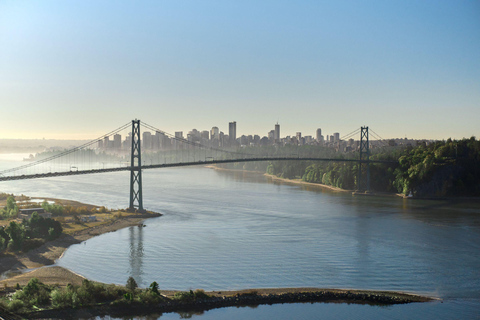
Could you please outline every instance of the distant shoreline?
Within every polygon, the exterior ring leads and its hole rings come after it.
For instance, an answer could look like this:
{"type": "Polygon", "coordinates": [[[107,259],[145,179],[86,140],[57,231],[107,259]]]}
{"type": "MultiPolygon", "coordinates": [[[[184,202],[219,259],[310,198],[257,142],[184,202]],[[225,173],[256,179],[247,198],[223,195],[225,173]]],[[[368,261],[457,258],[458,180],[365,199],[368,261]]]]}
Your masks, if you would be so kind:
{"type": "Polygon", "coordinates": [[[439,198],[431,197],[408,197],[401,193],[375,192],[377,191],[367,192],[359,192],[354,190],[344,189],[324,184],[303,181],[300,179],[289,179],[278,177],[274,175],[258,171],[254,171],[239,169],[234,169],[220,168],[213,165],[205,166],[205,167],[220,171],[243,172],[255,174],[260,174],[272,180],[287,184],[294,185],[302,185],[337,192],[350,193],[355,196],[370,196],[387,197],[400,198],[412,200],[432,200],[436,201],[441,200],[460,200],[479,201],[480,197],[437,197],[439,198]]]}
{"type": "Polygon", "coordinates": [[[314,183],[302,181],[301,179],[289,179],[277,177],[277,176],[260,171],[256,171],[239,169],[234,169],[224,168],[218,167],[214,165],[207,165],[206,168],[208,168],[220,171],[241,172],[256,174],[262,175],[272,180],[297,185],[305,185],[319,188],[326,189],[339,192],[353,192],[354,190],[341,189],[336,187],[323,184],[314,183]]]}

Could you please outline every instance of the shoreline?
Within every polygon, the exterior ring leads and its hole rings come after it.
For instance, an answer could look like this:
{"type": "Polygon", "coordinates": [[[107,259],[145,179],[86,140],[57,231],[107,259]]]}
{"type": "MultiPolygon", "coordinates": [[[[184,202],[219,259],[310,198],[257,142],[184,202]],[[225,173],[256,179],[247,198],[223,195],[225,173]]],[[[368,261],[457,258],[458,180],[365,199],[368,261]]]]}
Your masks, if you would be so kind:
{"type": "Polygon", "coordinates": [[[291,179],[281,178],[270,174],[264,173],[263,175],[268,178],[274,181],[284,182],[285,183],[295,185],[302,185],[314,187],[322,189],[325,189],[336,192],[348,192],[350,193],[355,191],[353,190],[342,189],[340,188],[328,185],[316,183],[307,182],[303,181],[300,179],[291,179]]]}
{"type": "Polygon", "coordinates": [[[275,289],[251,289],[236,291],[219,291],[205,292],[208,297],[187,301],[172,299],[175,291],[171,291],[165,296],[166,291],[161,291],[164,300],[151,305],[131,302],[112,304],[101,304],[94,306],[87,306],[83,308],[49,309],[30,312],[23,314],[29,318],[89,318],[107,316],[134,316],[146,316],[151,315],[160,316],[164,313],[202,313],[209,310],[230,307],[238,307],[292,303],[332,303],[365,304],[373,306],[384,306],[398,304],[430,302],[440,299],[399,292],[341,289],[305,288],[279,288],[275,289]]]}
{"type": "MultiPolygon", "coordinates": [[[[161,214],[140,214],[121,218],[105,224],[78,231],[71,235],[63,234],[60,238],[46,243],[40,247],[16,256],[9,254],[0,258],[0,273],[4,274],[10,272],[15,275],[0,280],[0,291],[4,291],[14,287],[17,283],[22,286],[26,285],[31,278],[35,277],[45,284],[65,286],[70,283],[80,285],[86,278],[67,269],[54,265],[56,261],[61,258],[70,245],[77,244],[99,235],[130,227],[136,227],[146,219],[161,216],[161,214]]],[[[434,299],[410,293],[387,291],[348,289],[344,289],[306,288],[301,287],[297,288],[267,288],[232,290],[217,290],[206,292],[214,297],[224,297],[240,295],[247,295],[254,291],[261,295],[269,295],[288,294],[304,292],[328,292],[332,293],[341,292],[378,294],[381,295],[406,295],[410,297],[418,297],[422,300],[429,301],[434,299]]],[[[167,297],[172,296],[181,290],[161,290],[167,297]]]]}
{"type": "Polygon", "coordinates": [[[21,254],[2,254],[0,257],[0,273],[4,279],[0,280],[1,291],[5,287],[12,287],[18,283],[24,286],[32,277],[36,277],[42,282],[49,284],[53,284],[58,283],[65,286],[72,281],[78,283],[79,277],[84,278],[68,270],[58,267],[51,267],[64,253],[71,245],[80,243],[96,236],[129,227],[137,226],[142,223],[145,219],[161,216],[161,214],[137,214],[119,218],[113,221],[103,224],[77,231],[71,234],[67,234],[63,233],[59,238],[48,242],[37,248],[21,254]],[[7,277],[9,274],[14,275],[11,277],[7,277]],[[66,271],[57,271],[61,269],[66,271]]]}
{"type": "Polygon", "coordinates": [[[349,190],[323,184],[314,183],[302,181],[301,179],[290,179],[282,178],[260,171],[255,171],[239,169],[235,169],[221,168],[214,165],[208,165],[204,167],[206,168],[213,169],[218,171],[241,172],[253,174],[259,174],[264,176],[274,181],[283,182],[288,184],[297,185],[304,185],[339,192],[352,192],[355,190],[349,190]]]}
{"type": "MultiPolygon", "coordinates": [[[[109,315],[144,315],[169,312],[202,312],[217,308],[265,305],[289,303],[346,303],[378,305],[385,305],[432,301],[440,299],[410,293],[373,290],[318,288],[261,288],[255,289],[210,291],[206,293],[211,297],[196,301],[179,301],[172,298],[180,290],[160,290],[166,301],[155,305],[117,305],[103,304],[75,309],[51,309],[35,311],[24,314],[30,318],[58,318],[71,317],[75,314],[79,317],[91,317],[109,315]]],[[[12,292],[17,285],[24,286],[34,277],[44,284],[65,287],[69,284],[80,286],[86,278],[67,269],[53,265],[71,245],[77,244],[99,235],[129,227],[135,227],[143,224],[145,219],[161,216],[157,213],[137,214],[119,218],[107,223],[91,227],[69,234],[63,233],[61,237],[28,252],[17,255],[9,254],[2,255],[0,259],[0,274],[11,273],[11,277],[0,280],[0,291],[2,295],[12,292]]],[[[337,188],[322,185],[312,184],[318,187],[339,191],[348,192],[337,188]]],[[[311,184],[299,181],[286,181],[295,184],[311,184]]],[[[275,180],[285,181],[280,178],[264,175],[275,180]]]]}
{"type": "Polygon", "coordinates": [[[343,189],[336,187],[328,185],[317,183],[306,182],[299,179],[290,179],[282,178],[266,173],[258,171],[254,171],[239,169],[234,169],[220,168],[213,165],[206,166],[206,168],[222,171],[239,172],[243,172],[253,174],[259,174],[264,176],[271,180],[287,184],[294,185],[300,185],[322,189],[337,192],[350,193],[355,196],[374,196],[383,197],[400,198],[408,200],[428,200],[437,201],[441,200],[452,201],[460,200],[475,201],[475,202],[480,201],[480,197],[410,197],[400,193],[379,192],[375,191],[367,192],[360,192],[353,190],[343,189]]]}

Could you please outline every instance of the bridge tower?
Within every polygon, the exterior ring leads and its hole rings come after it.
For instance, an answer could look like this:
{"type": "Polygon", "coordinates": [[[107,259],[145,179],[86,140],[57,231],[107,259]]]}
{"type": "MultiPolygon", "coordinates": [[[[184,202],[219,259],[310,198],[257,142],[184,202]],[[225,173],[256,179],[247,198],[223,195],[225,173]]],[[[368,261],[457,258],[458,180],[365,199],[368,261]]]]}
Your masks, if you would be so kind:
{"type": "Polygon", "coordinates": [[[141,152],[140,135],[140,120],[132,120],[132,134],[131,138],[132,142],[131,148],[130,187],[130,203],[129,210],[133,211],[136,209],[140,212],[144,211],[143,205],[142,184],[141,152]]]}
{"type": "Polygon", "coordinates": [[[358,191],[362,192],[370,190],[370,177],[369,158],[370,154],[369,149],[369,137],[368,126],[366,127],[361,127],[360,147],[359,158],[360,158],[358,176],[357,187],[358,191]]]}

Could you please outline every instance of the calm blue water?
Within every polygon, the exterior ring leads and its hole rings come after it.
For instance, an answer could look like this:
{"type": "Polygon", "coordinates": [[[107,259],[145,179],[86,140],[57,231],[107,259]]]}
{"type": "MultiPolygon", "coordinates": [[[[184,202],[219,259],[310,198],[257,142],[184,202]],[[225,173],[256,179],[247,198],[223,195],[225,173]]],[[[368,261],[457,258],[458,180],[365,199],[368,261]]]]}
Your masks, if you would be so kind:
{"type": "MultiPolygon", "coordinates": [[[[475,319],[480,311],[480,206],[474,203],[406,200],[394,198],[354,197],[350,194],[329,192],[304,187],[275,184],[260,176],[248,174],[223,172],[202,168],[184,168],[144,171],[144,203],[147,208],[164,213],[163,217],[147,220],[145,228],[132,227],[97,237],[69,248],[58,264],[97,281],[124,284],[129,276],[133,276],[144,288],[156,280],[163,289],[193,289],[220,290],[262,287],[318,287],[372,289],[404,291],[441,297],[443,302],[386,307],[377,307],[341,304],[293,304],[252,308],[226,308],[192,316],[202,319],[267,319],[336,318],[393,318],[452,318],[475,319]]],[[[74,177],[1,183],[5,191],[30,195],[65,198],[117,208],[128,206],[128,175],[123,173],[74,177]]],[[[180,314],[165,314],[160,319],[179,319],[180,314]]]]}

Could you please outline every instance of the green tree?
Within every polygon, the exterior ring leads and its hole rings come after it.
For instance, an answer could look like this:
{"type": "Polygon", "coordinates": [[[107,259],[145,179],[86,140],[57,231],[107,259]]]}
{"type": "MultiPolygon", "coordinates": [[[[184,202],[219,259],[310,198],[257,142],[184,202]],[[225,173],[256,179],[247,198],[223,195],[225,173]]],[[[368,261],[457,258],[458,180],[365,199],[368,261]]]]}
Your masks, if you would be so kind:
{"type": "Polygon", "coordinates": [[[10,238],[9,246],[13,249],[18,251],[21,247],[25,239],[25,228],[22,224],[18,224],[14,221],[11,221],[9,225],[5,228],[5,232],[7,233],[10,238]]]}
{"type": "Polygon", "coordinates": [[[6,204],[7,209],[10,210],[14,209],[16,206],[16,202],[14,197],[13,196],[9,196],[7,199],[6,204]]]}
{"type": "Polygon", "coordinates": [[[128,289],[133,292],[138,286],[134,278],[130,276],[127,280],[126,287],[128,289]]]}
{"type": "Polygon", "coordinates": [[[9,217],[15,216],[18,214],[19,210],[16,204],[15,198],[12,196],[8,196],[6,203],[6,207],[2,210],[2,214],[3,216],[8,218],[9,217]]]}
{"type": "Polygon", "coordinates": [[[150,284],[149,289],[152,293],[159,295],[160,294],[158,288],[159,290],[159,286],[158,283],[154,281],[150,284]]]}

